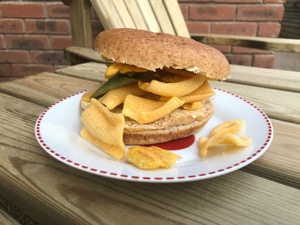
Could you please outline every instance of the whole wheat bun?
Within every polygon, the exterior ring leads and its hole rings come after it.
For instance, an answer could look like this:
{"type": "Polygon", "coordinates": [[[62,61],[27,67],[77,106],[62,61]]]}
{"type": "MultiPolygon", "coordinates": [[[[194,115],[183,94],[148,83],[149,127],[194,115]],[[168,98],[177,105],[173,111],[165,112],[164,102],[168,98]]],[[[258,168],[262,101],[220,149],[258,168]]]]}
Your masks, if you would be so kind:
{"type": "MultiPolygon", "coordinates": [[[[155,144],[169,141],[189,136],[197,132],[200,128],[204,126],[214,113],[214,106],[209,98],[199,110],[190,111],[178,108],[168,115],[152,123],[143,125],[139,124],[135,121],[129,118],[125,117],[125,124],[123,136],[123,140],[125,144],[132,145],[144,145],[155,144]]],[[[80,108],[81,112],[89,107],[90,103],[84,102],[82,99],[80,103],[80,108]]],[[[118,108],[113,112],[120,113],[122,109],[118,108]]]]}
{"type": "Polygon", "coordinates": [[[196,133],[200,128],[204,126],[211,117],[213,115],[214,109],[212,102],[209,100],[207,100],[202,108],[198,110],[190,111],[182,109],[177,109],[168,115],[150,124],[141,125],[134,121],[128,118],[125,119],[125,126],[123,135],[123,139],[125,144],[136,145],[147,145],[152,144],[161,143],[186,137],[196,133]]]}
{"type": "Polygon", "coordinates": [[[105,30],[96,37],[94,44],[95,49],[108,59],[115,62],[133,65],[153,71],[164,68],[184,69],[197,74],[201,74],[212,80],[224,80],[229,76],[230,70],[229,63],[223,54],[214,48],[191,39],[173,35],[161,33],[154,33],[149,31],[126,28],[121,28],[117,29],[105,30]]]}

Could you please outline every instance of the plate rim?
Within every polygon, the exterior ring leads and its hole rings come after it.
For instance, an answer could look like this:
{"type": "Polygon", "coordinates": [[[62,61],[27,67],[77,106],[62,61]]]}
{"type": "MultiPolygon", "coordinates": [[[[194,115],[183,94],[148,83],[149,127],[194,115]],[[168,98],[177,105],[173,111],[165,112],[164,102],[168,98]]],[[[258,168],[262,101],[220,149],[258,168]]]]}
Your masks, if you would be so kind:
{"type": "Polygon", "coordinates": [[[266,139],[262,145],[252,154],[246,158],[232,165],[225,168],[204,173],[187,175],[185,176],[169,176],[171,177],[161,176],[153,177],[145,176],[131,175],[113,172],[108,171],[94,168],[84,165],[69,159],[58,153],[53,149],[51,149],[43,139],[40,129],[41,128],[41,124],[45,116],[49,111],[51,109],[62,102],[78,95],[85,93],[86,91],[77,92],[61,99],[51,105],[44,110],[39,116],[36,121],[35,126],[35,132],[36,140],[45,151],[50,155],[59,161],[67,165],[80,170],[100,176],[121,180],[142,182],[155,183],[168,183],[185,182],[208,179],[226,174],[232,172],[241,168],[251,163],[260,157],[268,148],[273,140],[274,132],[273,126],[270,119],[266,114],[266,113],[253,103],[245,98],[239,95],[233,93],[229,91],[214,87],[213,89],[230,95],[235,97],[243,101],[251,106],[258,111],[265,121],[267,125],[268,133],[266,139]]]}

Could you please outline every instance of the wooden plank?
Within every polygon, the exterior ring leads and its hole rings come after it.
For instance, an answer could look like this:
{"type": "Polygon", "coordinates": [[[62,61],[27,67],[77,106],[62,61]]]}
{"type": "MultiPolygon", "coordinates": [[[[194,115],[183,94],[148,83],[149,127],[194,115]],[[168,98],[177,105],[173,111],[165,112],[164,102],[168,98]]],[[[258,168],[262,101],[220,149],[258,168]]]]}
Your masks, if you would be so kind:
{"type": "Polygon", "coordinates": [[[163,0],[164,4],[166,8],[172,24],[175,31],[176,35],[190,38],[190,35],[187,27],[186,22],[184,18],[178,2],[177,0],[163,0]]]}
{"type": "Polygon", "coordinates": [[[91,3],[98,17],[105,29],[120,28],[124,27],[124,25],[119,15],[116,10],[112,1],[110,0],[90,0],[91,3]]]}
{"type": "MultiPolygon", "coordinates": [[[[270,117],[276,119],[295,123],[300,124],[300,93],[290,92],[264,88],[245,85],[236,84],[224,82],[211,82],[212,86],[228,91],[241,96],[254,103],[260,108],[270,117]]],[[[233,105],[228,107],[234,107],[233,105]]]]}
{"type": "Polygon", "coordinates": [[[95,81],[97,82],[106,80],[104,76],[107,66],[104,64],[102,64],[91,62],[90,63],[80,64],[73,66],[68,67],[57,70],[56,69],[56,73],[68,76],[95,81]]]}
{"type": "MultiPolygon", "coordinates": [[[[230,79],[228,79],[228,82],[244,84],[247,84],[255,86],[265,87],[289,91],[300,92],[300,72],[292,71],[287,71],[271,69],[253,67],[236,65],[230,65],[231,71],[230,79]]],[[[284,53],[287,54],[289,53],[284,53]]]]}
{"type": "Polygon", "coordinates": [[[164,4],[162,0],[149,0],[154,13],[161,28],[161,31],[165,33],[172,34],[176,34],[166,9],[164,4]]]}
{"type": "Polygon", "coordinates": [[[243,170],[262,176],[269,179],[275,180],[278,182],[293,186],[293,187],[300,188],[300,177],[299,173],[300,169],[299,163],[300,157],[300,144],[299,140],[300,132],[300,124],[294,124],[278,120],[273,119],[271,120],[275,131],[275,135],[271,144],[271,145],[265,154],[253,163],[244,168],[243,170]]]}
{"type": "Polygon", "coordinates": [[[8,200],[13,199],[21,206],[30,212],[30,216],[43,224],[70,224],[142,224],[145,220],[152,224],[238,224],[256,224],[261,223],[284,224],[296,224],[299,218],[300,208],[299,199],[300,193],[298,189],[287,186],[241,171],[237,171],[217,178],[194,182],[171,184],[161,184],[151,185],[143,183],[128,182],[104,178],[76,170],[54,159],[39,147],[32,132],[27,132],[34,129],[35,120],[44,107],[5,95],[0,94],[0,104],[8,106],[0,108],[1,121],[0,130],[7,130],[0,141],[1,149],[1,167],[6,169],[1,170],[0,177],[1,184],[0,191],[6,196],[8,200]]]}
{"type": "Polygon", "coordinates": [[[124,0],[126,6],[135,24],[136,28],[146,30],[148,29],[147,25],[142,14],[136,1],[134,0],[124,0]]]}
{"type": "Polygon", "coordinates": [[[0,83],[0,92],[6,93],[13,96],[19,97],[28,101],[34,102],[41,105],[45,106],[49,106],[58,100],[67,96],[71,93],[81,92],[80,91],[93,89],[99,86],[99,82],[94,82],[87,80],[83,80],[51,73],[42,73],[37,75],[32,76],[28,76],[21,79],[17,79],[10,82],[4,82],[0,83]]]}
{"type": "Polygon", "coordinates": [[[113,3],[120,18],[121,19],[124,26],[124,27],[129,28],[136,28],[134,21],[132,19],[131,15],[129,13],[124,1],[116,0],[112,0],[113,3]]]}
{"type": "Polygon", "coordinates": [[[88,47],[88,48],[92,47],[92,34],[91,15],[90,8],[91,6],[89,1],[83,0],[72,0],[70,3],[70,18],[71,24],[72,40],[74,45],[82,47],[88,47]]]}
{"type": "Polygon", "coordinates": [[[65,47],[64,51],[66,58],[73,64],[71,65],[78,64],[92,61],[93,62],[105,63],[105,60],[103,60],[101,54],[91,48],[84,48],[76,46],[70,46],[66,48],[65,47]]]}
{"type": "Polygon", "coordinates": [[[11,216],[1,209],[0,210],[0,224],[7,225],[20,225],[20,223],[18,221],[11,217],[11,216]]]}
{"type": "Polygon", "coordinates": [[[240,46],[260,49],[265,50],[277,51],[282,52],[300,52],[300,39],[294,39],[274,38],[254,37],[242,36],[226,35],[204,34],[193,34],[192,37],[195,40],[202,42],[206,44],[227,45],[240,46]]]}
{"type": "MultiPolygon", "coordinates": [[[[296,149],[300,149],[300,143],[297,138],[300,134],[300,125],[276,120],[272,120],[275,130],[276,138],[268,151],[258,160],[249,166],[247,167],[256,172],[260,168],[258,173],[265,174],[270,174],[275,180],[279,180],[282,182],[286,182],[295,186],[300,185],[300,173],[297,172],[300,170],[300,164],[296,162],[300,161],[300,152],[296,149]],[[288,147],[288,152],[282,150],[288,147]]],[[[48,106],[66,96],[85,89],[92,89],[98,86],[100,82],[96,82],[47,73],[43,73],[36,76],[27,77],[16,82],[9,82],[0,84],[0,91],[16,96],[41,105],[48,106]],[[50,85],[44,86],[45,83],[50,85]]],[[[74,76],[77,77],[81,74],[78,73],[79,70],[77,65],[72,68],[77,67],[77,71],[74,76]]],[[[86,71],[83,67],[82,74],[86,71]]],[[[64,73],[71,72],[66,70],[64,73]]],[[[100,71],[96,71],[97,74],[100,71]]],[[[96,77],[92,79],[98,79],[96,77]]]]}
{"type": "Polygon", "coordinates": [[[146,25],[147,23],[148,30],[152,31],[153,32],[161,32],[161,30],[154,13],[149,2],[149,0],[138,0],[136,1],[139,7],[139,9],[144,18],[146,25]]]}

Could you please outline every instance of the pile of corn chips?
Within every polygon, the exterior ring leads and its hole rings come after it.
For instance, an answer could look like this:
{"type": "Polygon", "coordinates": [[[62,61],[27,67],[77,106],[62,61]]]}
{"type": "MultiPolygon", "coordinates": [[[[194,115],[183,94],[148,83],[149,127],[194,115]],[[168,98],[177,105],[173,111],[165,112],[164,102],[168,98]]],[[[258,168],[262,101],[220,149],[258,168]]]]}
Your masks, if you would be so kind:
{"type": "MultiPolygon", "coordinates": [[[[83,127],[80,132],[81,136],[101,149],[116,159],[122,159],[125,155],[125,145],[123,141],[123,132],[125,121],[125,116],[130,118],[141,124],[151,123],[169,114],[176,109],[182,107],[187,110],[195,110],[201,108],[205,100],[215,95],[215,93],[204,76],[194,74],[184,70],[178,70],[168,68],[158,71],[157,76],[160,76],[160,80],[142,81],[138,81],[118,87],[108,91],[98,99],[91,98],[93,93],[87,93],[83,95],[82,100],[91,104],[82,114],[81,119],[83,127]],[[115,113],[114,109],[123,104],[122,113],[115,113]]],[[[157,148],[150,148],[146,159],[158,157],[161,161],[162,157],[167,159],[160,162],[156,158],[152,164],[148,162],[144,163],[141,157],[143,149],[139,147],[129,150],[127,159],[136,165],[145,169],[154,168],[167,168],[174,164],[178,158],[177,156],[164,152],[157,148]]],[[[145,73],[147,70],[134,66],[118,63],[114,63],[108,67],[105,76],[109,79],[115,76],[134,76],[139,73],[145,73]]]]}

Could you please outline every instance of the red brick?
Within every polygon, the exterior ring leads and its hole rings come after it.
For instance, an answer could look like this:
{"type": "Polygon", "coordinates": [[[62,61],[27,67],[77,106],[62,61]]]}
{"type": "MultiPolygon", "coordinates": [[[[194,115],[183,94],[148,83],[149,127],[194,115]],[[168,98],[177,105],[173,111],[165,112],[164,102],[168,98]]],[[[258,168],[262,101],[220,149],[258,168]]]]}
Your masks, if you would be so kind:
{"type": "Polygon", "coordinates": [[[190,6],[190,14],[189,18],[192,20],[211,20],[215,21],[230,20],[234,20],[236,7],[233,5],[229,5],[209,4],[200,4],[198,5],[194,4],[190,6]]]}
{"type": "Polygon", "coordinates": [[[69,22],[68,20],[37,20],[29,19],[25,21],[26,25],[27,31],[29,33],[38,33],[57,34],[68,34],[70,33],[69,22]]]}
{"type": "Polygon", "coordinates": [[[64,56],[64,52],[62,51],[32,51],[30,52],[32,63],[38,64],[42,64],[59,65],[64,65],[68,63],[64,56]]]}
{"type": "Polygon", "coordinates": [[[44,7],[44,3],[34,2],[6,2],[0,4],[0,15],[4,18],[45,18],[46,16],[46,11],[44,7]]]}
{"type": "Polygon", "coordinates": [[[9,64],[0,64],[0,75],[1,79],[3,77],[8,77],[12,76],[12,72],[11,65],[9,64]]]}
{"type": "Polygon", "coordinates": [[[94,20],[92,19],[96,20],[99,20],[98,16],[93,7],[91,10],[91,19],[94,20]]]}
{"type": "Polygon", "coordinates": [[[260,23],[258,29],[258,36],[264,37],[268,37],[277,38],[279,36],[281,28],[281,24],[279,23],[260,23]]]}
{"type": "Polygon", "coordinates": [[[252,36],[256,36],[257,30],[257,25],[256,23],[238,22],[222,22],[220,23],[212,23],[211,26],[211,33],[216,34],[220,34],[237,35],[252,36]]]}
{"type": "Polygon", "coordinates": [[[29,49],[27,50],[36,49],[49,49],[48,40],[48,36],[44,35],[23,35],[25,36],[19,35],[6,35],[6,47],[10,49],[29,49]]]}
{"type": "Polygon", "coordinates": [[[46,10],[49,18],[70,18],[70,11],[69,6],[67,6],[60,2],[54,2],[52,3],[46,3],[46,10]]]}
{"type": "Polygon", "coordinates": [[[72,45],[72,40],[71,36],[52,36],[50,40],[51,44],[53,50],[62,50],[67,47],[72,45]]]}
{"type": "Polygon", "coordinates": [[[232,47],[231,46],[223,45],[211,45],[209,46],[213,47],[217,49],[224,54],[232,52],[231,51],[232,47]]]}
{"type": "Polygon", "coordinates": [[[254,55],[254,59],[253,66],[258,67],[268,68],[272,68],[275,60],[275,55],[273,54],[264,55],[260,55],[256,54],[258,55],[254,55]]]}
{"type": "Polygon", "coordinates": [[[3,63],[30,63],[30,59],[28,51],[22,50],[5,50],[1,51],[0,49],[0,62],[3,63]]]}
{"type": "Polygon", "coordinates": [[[1,49],[5,48],[5,44],[4,37],[3,35],[0,35],[0,49],[1,49]]]}
{"type": "Polygon", "coordinates": [[[12,76],[24,76],[33,75],[44,72],[52,72],[54,71],[54,67],[51,65],[47,65],[29,64],[11,64],[12,74],[12,76]]]}
{"type": "Polygon", "coordinates": [[[3,19],[1,20],[0,21],[0,33],[5,33],[3,34],[10,33],[24,33],[25,31],[24,25],[24,21],[20,19],[3,19]]]}
{"type": "Polygon", "coordinates": [[[239,5],[237,9],[237,20],[242,21],[248,20],[249,21],[281,21],[283,17],[284,9],[285,8],[281,5],[278,4],[274,5],[239,5]]]}
{"type": "Polygon", "coordinates": [[[180,8],[183,16],[185,20],[186,19],[187,21],[188,17],[188,11],[189,7],[188,4],[180,4],[180,8]]]}
{"type": "Polygon", "coordinates": [[[228,60],[230,64],[240,65],[251,66],[252,62],[252,55],[244,54],[235,54],[233,55],[229,55],[225,57],[228,59],[228,60]]]}
{"type": "Polygon", "coordinates": [[[92,20],[92,34],[95,36],[100,33],[100,32],[104,30],[103,26],[102,25],[99,20],[92,20]]]}
{"type": "Polygon", "coordinates": [[[193,34],[206,33],[204,34],[209,33],[210,33],[210,23],[206,22],[199,22],[190,21],[186,22],[188,29],[191,35],[193,34]]]}

